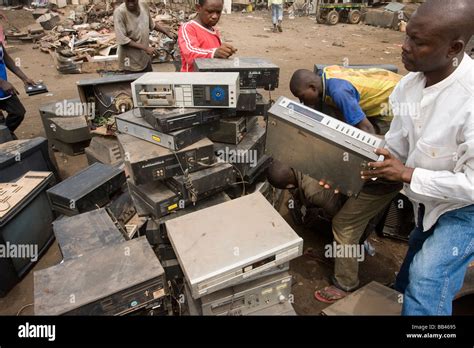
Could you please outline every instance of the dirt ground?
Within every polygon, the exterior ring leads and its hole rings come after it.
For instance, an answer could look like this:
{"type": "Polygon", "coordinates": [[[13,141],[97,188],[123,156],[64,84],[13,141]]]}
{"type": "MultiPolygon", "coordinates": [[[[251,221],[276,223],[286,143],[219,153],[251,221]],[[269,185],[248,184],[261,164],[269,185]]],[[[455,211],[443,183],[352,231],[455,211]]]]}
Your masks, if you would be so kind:
{"type": "MultiPolygon", "coordinates": [[[[219,26],[224,39],[238,48],[238,57],[263,57],[268,58],[280,67],[280,88],[270,94],[274,100],[280,95],[291,97],[288,85],[292,72],[300,68],[312,69],[315,63],[340,63],[347,61],[351,64],[393,64],[397,66],[401,74],[405,74],[400,55],[404,34],[396,31],[360,25],[339,24],[335,26],[320,25],[308,17],[297,17],[291,21],[286,15],[283,22],[283,33],[272,33],[270,15],[268,11],[258,11],[251,13],[236,13],[222,16],[219,26]]],[[[34,80],[43,80],[51,93],[27,98],[23,92],[20,97],[27,110],[26,118],[17,132],[18,138],[28,138],[45,135],[37,109],[41,104],[53,102],[66,98],[77,98],[76,81],[97,76],[99,74],[62,75],[56,70],[50,56],[32,49],[32,45],[11,42],[7,48],[11,56],[20,59],[22,70],[34,80]]],[[[324,245],[333,242],[329,226],[322,226],[317,230],[306,230],[295,227],[296,231],[304,238],[304,248],[314,248],[313,257],[303,256],[291,262],[291,272],[296,280],[293,290],[295,301],[294,306],[297,314],[310,315],[319,314],[326,305],[318,302],[313,297],[314,289],[328,285],[333,266],[331,260],[324,257],[324,245]]],[[[376,255],[368,258],[360,264],[360,277],[362,286],[373,280],[386,284],[393,281],[403,259],[407,244],[372,235],[371,242],[376,249],[376,255]]],[[[0,315],[15,315],[24,306],[33,303],[33,271],[51,266],[59,262],[61,258],[57,245],[53,244],[32,271],[9,294],[6,298],[0,299],[0,315]]],[[[88,164],[84,155],[73,157],[55,154],[63,177],[67,177],[88,164]]],[[[6,15],[14,25],[20,28],[34,22],[28,11],[6,11],[6,15]]],[[[154,65],[154,71],[174,71],[171,64],[154,65]]],[[[10,81],[19,89],[23,88],[21,82],[10,74],[10,81]]],[[[24,308],[21,314],[33,314],[32,305],[24,308]]],[[[293,225],[287,211],[283,208],[281,214],[293,225]]]]}

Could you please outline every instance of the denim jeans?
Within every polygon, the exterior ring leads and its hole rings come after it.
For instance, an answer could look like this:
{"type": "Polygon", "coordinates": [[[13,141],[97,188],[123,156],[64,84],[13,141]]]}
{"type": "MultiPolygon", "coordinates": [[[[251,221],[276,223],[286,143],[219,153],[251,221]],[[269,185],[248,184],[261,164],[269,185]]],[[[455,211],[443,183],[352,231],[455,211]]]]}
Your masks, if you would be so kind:
{"type": "Polygon", "coordinates": [[[275,5],[277,4],[273,4],[271,5],[272,9],[272,22],[275,26],[278,22],[278,21],[282,21],[283,17],[283,5],[281,4],[275,5]]]}
{"type": "MultiPolygon", "coordinates": [[[[445,213],[440,217],[435,225],[429,230],[424,233],[422,227],[417,226],[413,231],[410,237],[408,250],[396,280],[395,288],[404,294],[404,298],[402,310],[402,315],[452,315],[452,301],[463,285],[464,278],[468,265],[474,258],[474,204],[466,207],[445,213]]],[[[419,217],[419,226],[421,223],[424,211],[420,210],[419,217]]]]}

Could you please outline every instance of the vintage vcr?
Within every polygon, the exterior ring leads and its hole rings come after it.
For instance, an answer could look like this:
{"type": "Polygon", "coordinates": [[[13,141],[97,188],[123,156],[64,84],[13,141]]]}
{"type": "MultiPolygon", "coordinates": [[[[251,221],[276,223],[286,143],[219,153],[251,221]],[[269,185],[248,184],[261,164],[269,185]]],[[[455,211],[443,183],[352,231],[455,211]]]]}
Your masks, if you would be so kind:
{"type": "Polygon", "coordinates": [[[122,243],[127,240],[112,220],[105,208],[100,209],[70,217],[64,217],[53,222],[53,227],[54,233],[64,260],[68,260],[82,256],[88,251],[111,245],[122,243]]]}
{"type": "Polygon", "coordinates": [[[248,117],[238,117],[225,119],[221,119],[219,129],[209,135],[211,141],[223,143],[235,144],[235,145],[240,143],[247,133],[253,126],[257,122],[258,116],[250,116],[248,117]]]}
{"type": "Polygon", "coordinates": [[[141,77],[132,83],[132,88],[133,100],[135,107],[151,107],[155,108],[162,107],[188,107],[193,108],[197,107],[214,108],[236,108],[237,102],[239,95],[239,74],[234,72],[207,73],[203,72],[197,72],[186,74],[178,72],[151,72],[145,74],[141,77]]]}
{"type": "Polygon", "coordinates": [[[158,108],[154,109],[142,108],[140,111],[144,119],[155,129],[161,132],[166,133],[199,125],[213,122],[226,117],[233,117],[237,114],[235,109],[208,109],[186,108],[158,108]]]}
{"type": "Polygon", "coordinates": [[[171,220],[166,222],[167,233],[189,285],[193,298],[197,299],[205,295],[240,283],[263,272],[292,260],[302,254],[303,241],[272,206],[263,195],[258,192],[231,201],[171,220]]]}
{"type": "MultiPolygon", "coordinates": [[[[267,308],[270,303],[275,304],[274,300],[269,295],[270,290],[267,286],[277,279],[286,280],[288,276],[289,266],[289,262],[276,266],[268,269],[259,274],[254,275],[235,285],[204,296],[202,298],[194,299],[188,283],[184,282],[186,300],[188,307],[189,315],[251,315],[251,313],[267,308]],[[258,301],[252,301],[258,290],[262,285],[268,289],[258,297],[258,301]],[[241,303],[242,297],[247,298],[248,303],[241,303]],[[265,297],[265,301],[259,301],[265,297]],[[231,295],[235,291],[234,296],[231,295]],[[235,302],[235,306],[231,305],[235,302]]],[[[291,289],[284,287],[277,281],[280,290],[288,291],[288,297],[285,297],[286,301],[280,297],[281,303],[288,302],[291,289]]]]}
{"type": "Polygon", "coordinates": [[[194,60],[194,67],[195,71],[206,72],[238,72],[240,79],[240,89],[249,89],[262,88],[266,90],[273,90],[278,88],[280,68],[276,65],[265,59],[259,58],[247,58],[219,59],[199,58],[194,60]]]}
{"type": "Polygon", "coordinates": [[[172,214],[170,214],[158,219],[152,219],[148,222],[146,231],[146,235],[148,240],[150,244],[154,245],[163,244],[169,244],[170,242],[167,235],[166,226],[166,222],[179,217],[204,209],[223,203],[227,202],[231,200],[227,194],[223,192],[219,192],[209,197],[199,201],[194,205],[192,204],[185,207],[184,209],[174,210],[172,214]]]}
{"type": "Polygon", "coordinates": [[[219,122],[217,121],[188,128],[175,131],[167,134],[155,130],[145,119],[141,117],[141,112],[137,109],[133,109],[115,117],[118,131],[122,133],[128,134],[151,143],[162,146],[168,149],[175,151],[181,150],[208,136],[213,132],[217,130],[219,126],[219,122]]]}
{"type": "Polygon", "coordinates": [[[110,202],[112,196],[120,190],[126,179],[124,171],[116,167],[99,163],[94,164],[82,170],[53,187],[47,191],[52,206],[54,210],[68,216],[75,215],[96,209],[110,202]]]}
{"type": "Polygon", "coordinates": [[[166,185],[176,194],[183,198],[188,203],[194,203],[220,191],[222,191],[235,182],[235,173],[232,165],[227,163],[216,163],[214,166],[194,172],[189,174],[187,178],[183,175],[170,178],[166,180],[166,185]]]}
{"type": "Polygon", "coordinates": [[[90,251],[81,257],[75,258],[34,273],[34,305],[35,315],[123,315],[132,314],[140,310],[164,307],[165,291],[164,270],[144,236],[136,239],[90,251]]]}
{"type": "Polygon", "coordinates": [[[202,169],[214,162],[214,149],[213,144],[209,139],[205,138],[175,153],[161,146],[155,145],[127,134],[118,134],[117,136],[128,173],[135,184],[143,184],[172,177],[178,175],[182,175],[185,170],[192,172],[202,169]]]}
{"type": "Polygon", "coordinates": [[[359,173],[363,170],[369,170],[368,163],[380,160],[381,156],[374,154],[375,148],[384,148],[384,140],[315,110],[284,97],[280,97],[269,111],[267,122],[267,130],[265,151],[268,155],[318,180],[323,180],[333,188],[348,196],[357,196],[364,183],[359,173]]]}
{"type": "Polygon", "coordinates": [[[264,309],[273,305],[289,301],[291,292],[292,276],[286,272],[281,273],[269,276],[221,290],[211,294],[202,297],[201,302],[203,315],[247,315],[255,311],[264,309]]]}
{"type": "Polygon", "coordinates": [[[139,202],[146,215],[151,215],[157,219],[167,215],[176,210],[185,208],[185,200],[167,187],[163,182],[159,181],[141,185],[136,185],[130,180],[128,180],[128,187],[134,202],[139,202]]]}

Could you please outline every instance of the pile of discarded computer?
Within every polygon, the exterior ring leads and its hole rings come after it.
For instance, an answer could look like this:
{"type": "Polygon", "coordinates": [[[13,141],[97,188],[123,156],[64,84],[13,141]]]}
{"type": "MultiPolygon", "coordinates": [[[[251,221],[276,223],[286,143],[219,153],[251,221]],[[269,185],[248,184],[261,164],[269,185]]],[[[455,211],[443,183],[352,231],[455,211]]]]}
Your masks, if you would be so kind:
{"type": "MultiPolygon", "coordinates": [[[[259,191],[248,195],[249,188],[261,175],[269,163],[269,157],[264,154],[266,128],[264,118],[270,104],[256,89],[263,88],[270,91],[278,87],[279,68],[265,60],[248,58],[232,60],[196,60],[195,73],[151,73],[135,77],[129,92],[123,93],[130,76],[116,78],[123,88],[114,93],[109,79],[85,83],[79,88],[81,97],[100,99],[99,115],[106,115],[114,107],[117,140],[101,137],[101,144],[108,156],[97,156],[98,151],[87,153],[91,165],[60,183],[48,155],[48,142],[44,138],[6,143],[0,150],[4,167],[1,190],[6,196],[0,203],[10,206],[0,215],[3,231],[2,242],[38,244],[37,258],[45,251],[55,236],[63,259],[59,264],[34,273],[35,315],[89,314],[123,315],[128,314],[172,315],[177,314],[232,315],[261,314],[294,314],[291,304],[291,277],[288,273],[289,261],[302,254],[302,241],[259,191]]],[[[71,104],[65,101],[42,107],[41,112],[48,138],[57,150],[73,155],[84,151],[91,137],[83,123],[84,110],[67,109],[71,104]]],[[[35,263],[25,258],[19,263],[12,258],[2,260],[2,274],[9,282],[1,291],[4,296],[35,263]]]]}

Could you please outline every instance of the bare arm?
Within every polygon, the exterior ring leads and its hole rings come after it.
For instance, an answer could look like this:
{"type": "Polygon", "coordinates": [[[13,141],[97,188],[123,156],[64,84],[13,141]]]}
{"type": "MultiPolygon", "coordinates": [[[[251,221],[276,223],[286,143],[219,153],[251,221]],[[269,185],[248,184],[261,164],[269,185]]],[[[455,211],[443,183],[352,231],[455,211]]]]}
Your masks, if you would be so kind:
{"type": "Polygon", "coordinates": [[[177,38],[177,36],[175,33],[171,33],[168,29],[161,26],[157,23],[155,21],[154,26],[154,30],[155,30],[164,34],[170,38],[174,40],[178,39],[177,38]]]}
{"type": "Polygon", "coordinates": [[[356,125],[356,127],[368,133],[372,134],[376,134],[375,128],[373,126],[366,116],[361,122],[356,125]]]}

